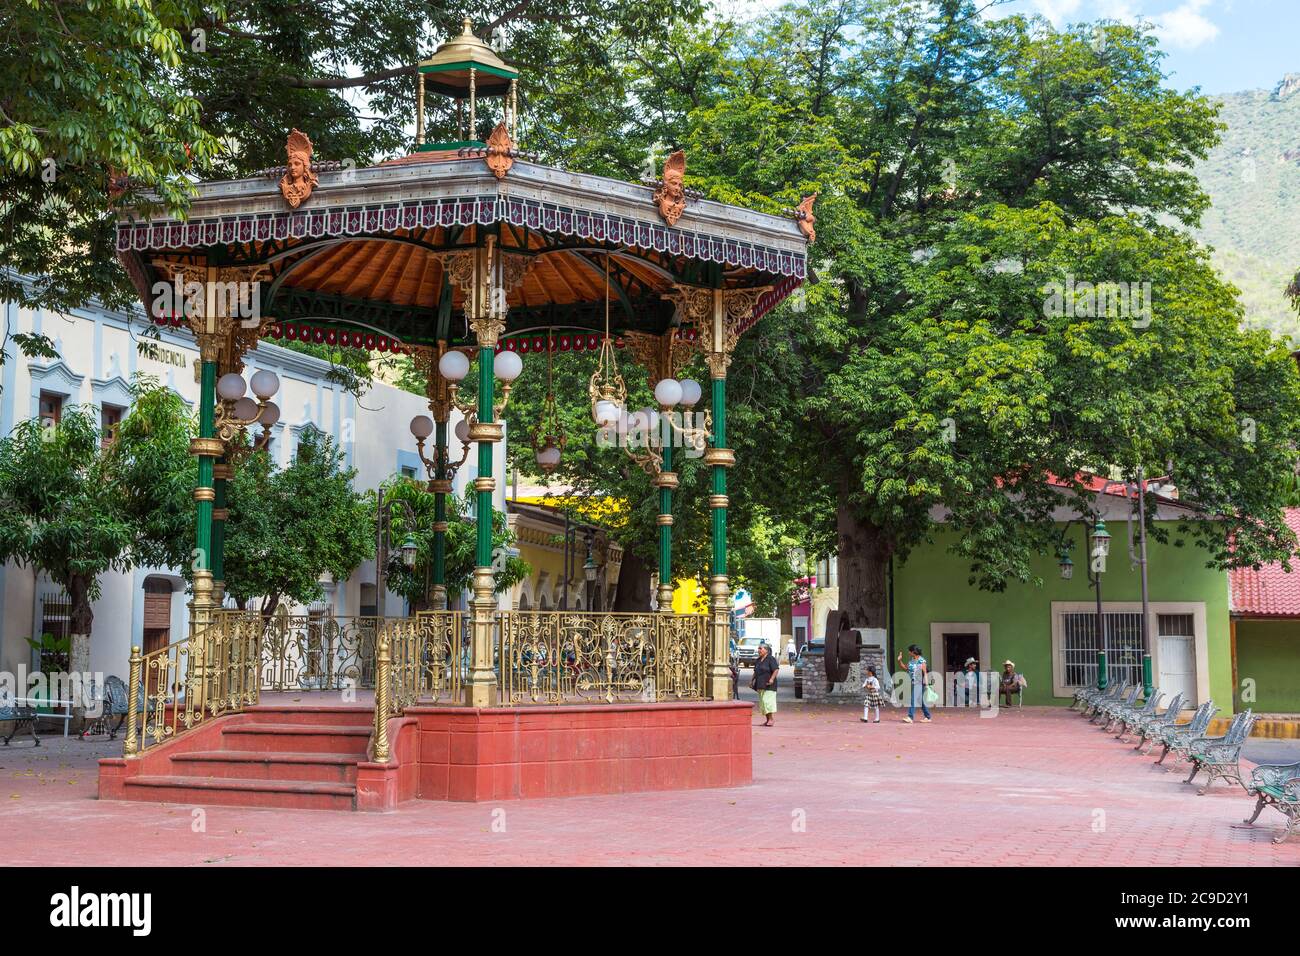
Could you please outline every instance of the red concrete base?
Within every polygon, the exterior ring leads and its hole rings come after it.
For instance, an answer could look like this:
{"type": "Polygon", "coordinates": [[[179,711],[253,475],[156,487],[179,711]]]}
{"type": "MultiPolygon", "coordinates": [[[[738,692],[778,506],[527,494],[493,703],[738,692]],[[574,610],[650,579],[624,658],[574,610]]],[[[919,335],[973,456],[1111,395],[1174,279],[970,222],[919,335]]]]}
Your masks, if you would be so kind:
{"type": "Polygon", "coordinates": [[[212,721],[133,759],[111,758],[100,760],[99,795],[103,799],[272,807],[389,811],[411,799],[467,801],[736,786],[752,782],[751,704],[739,702],[554,706],[475,709],[460,707],[412,707],[388,724],[390,759],[385,764],[370,762],[369,707],[261,707],[212,721]]]}
{"type": "Polygon", "coordinates": [[[743,702],[687,702],[679,703],[555,706],[473,709],[450,707],[409,707],[405,716],[418,722],[418,797],[427,800],[479,801],[605,793],[739,786],[752,782],[751,704],[743,702]]]}

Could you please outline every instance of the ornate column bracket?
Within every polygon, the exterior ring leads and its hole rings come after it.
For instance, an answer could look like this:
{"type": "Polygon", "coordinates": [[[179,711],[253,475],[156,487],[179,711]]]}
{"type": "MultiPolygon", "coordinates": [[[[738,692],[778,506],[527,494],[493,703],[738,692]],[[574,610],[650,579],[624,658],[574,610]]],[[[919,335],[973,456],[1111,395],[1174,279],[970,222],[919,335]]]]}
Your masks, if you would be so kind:
{"type": "Polygon", "coordinates": [[[646,370],[649,384],[652,390],[657,382],[666,378],[676,378],[678,372],[690,362],[697,349],[695,342],[677,336],[675,327],[660,335],[634,331],[624,332],[622,337],[636,363],[646,370]]]}
{"type": "Polygon", "coordinates": [[[697,332],[697,348],[704,352],[713,378],[724,378],[743,325],[751,317],[760,297],[769,290],[769,286],[734,289],[714,289],[696,286],[678,285],[664,295],[676,305],[681,325],[694,327],[697,332]]]}
{"type": "Polygon", "coordinates": [[[522,284],[534,261],[532,256],[503,251],[493,236],[488,238],[486,246],[443,255],[450,282],[461,289],[464,296],[465,314],[481,348],[495,348],[505,325],[507,309],[506,297],[522,284]]]}
{"type": "Polygon", "coordinates": [[[263,329],[275,321],[260,314],[260,284],[271,278],[270,268],[265,265],[216,267],[200,264],[155,260],[154,266],[182,287],[184,317],[199,346],[201,362],[218,362],[219,374],[243,371],[243,355],[255,348],[263,329]],[[240,317],[246,304],[253,314],[240,317]]]}

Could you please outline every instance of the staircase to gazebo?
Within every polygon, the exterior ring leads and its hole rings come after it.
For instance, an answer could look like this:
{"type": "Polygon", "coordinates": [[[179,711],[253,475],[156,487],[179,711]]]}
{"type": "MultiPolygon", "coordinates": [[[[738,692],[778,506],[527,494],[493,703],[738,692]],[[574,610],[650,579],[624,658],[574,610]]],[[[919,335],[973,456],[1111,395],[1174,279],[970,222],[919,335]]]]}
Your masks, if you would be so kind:
{"type": "Polygon", "coordinates": [[[107,790],[101,787],[101,798],[178,803],[309,809],[354,810],[356,803],[358,764],[366,762],[373,724],[372,705],[325,706],[301,703],[257,706],[220,719],[139,758],[139,773],[118,778],[107,790]]]}
{"type": "Polygon", "coordinates": [[[100,761],[101,799],[295,809],[390,810],[409,799],[468,801],[742,785],[752,774],[748,703],[709,700],[705,678],[706,617],[663,613],[507,612],[497,614],[490,657],[495,688],[491,707],[472,706],[463,684],[469,663],[461,612],[424,612],[411,618],[301,618],[222,611],[194,636],[132,659],[124,756],[100,761]]]}

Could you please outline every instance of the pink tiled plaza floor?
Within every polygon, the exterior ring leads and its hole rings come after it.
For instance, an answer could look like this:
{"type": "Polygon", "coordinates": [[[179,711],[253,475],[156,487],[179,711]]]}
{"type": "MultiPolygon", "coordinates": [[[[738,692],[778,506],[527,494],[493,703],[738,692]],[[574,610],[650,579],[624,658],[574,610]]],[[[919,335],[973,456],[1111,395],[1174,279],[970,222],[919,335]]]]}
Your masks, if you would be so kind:
{"type": "Polygon", "coordinates": [[[1269,841],[1282,817],[1267,809],[1256,830],[1233,829],[1254,805],[1241,789],[1219,783],[1206,797],[1180,782],[1187,772],[1167,773],[1069,711],[1034,708],[982,720],[973,712],[939,711],[933,724],[903,725],[897,711],[887,711],[881,724],[863,725],[854,707],[784,706],[773,729],[754,727],[754,784],[741,788],[473,804],[413,802],[392,814],[244,809],[97,801],[95,759],[120,752],[120,742],[64,740],[52,734],[38,750],[22,737],[0,752],[0,824],[6,861],[12,864],[527,864],[706,864],[1156,865],[1245,866],[1300,864],[1300,836],[1279,847],[1269,841]]]}

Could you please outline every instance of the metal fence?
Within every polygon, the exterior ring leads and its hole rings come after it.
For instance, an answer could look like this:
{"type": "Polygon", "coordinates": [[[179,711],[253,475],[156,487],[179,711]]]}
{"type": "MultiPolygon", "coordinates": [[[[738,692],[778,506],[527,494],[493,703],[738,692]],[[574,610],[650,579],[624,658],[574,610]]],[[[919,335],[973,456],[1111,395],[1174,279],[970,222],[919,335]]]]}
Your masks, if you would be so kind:
{"type": "Polygon", "coordinates": [[[495,657],[500,697],[502,704],[688,700],[704,699],[706,692],[708,618],[704,615],[546,611],[512,611],[499,614],[495,657]]]}

